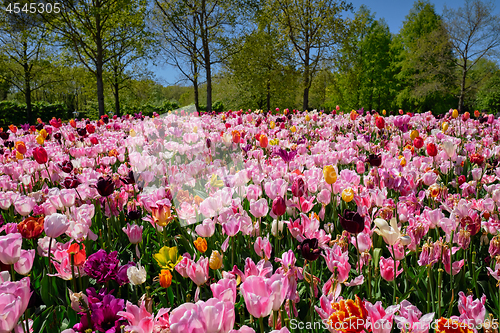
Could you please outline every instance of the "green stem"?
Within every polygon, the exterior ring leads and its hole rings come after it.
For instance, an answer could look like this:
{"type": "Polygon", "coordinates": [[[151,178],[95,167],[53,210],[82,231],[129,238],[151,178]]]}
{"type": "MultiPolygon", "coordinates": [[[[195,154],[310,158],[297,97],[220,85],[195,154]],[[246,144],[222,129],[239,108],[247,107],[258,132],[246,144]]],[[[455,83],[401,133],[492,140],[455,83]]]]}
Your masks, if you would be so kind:
{"type": "Polygon", "coordinates": [[[394,245],[390,245],[392,246],[393,257],[394,267],[394,271],[393,288],[393,300],[392,304],[395,304],[396,302],[396,292],[397,288],[396,284],[397,270],[395,252],[394,245]]]}
{"type": "Polygon", "coordinates": [[[77,289],[75,274],[74,265],[74,255],[72,252],[70,255],[71,264],[72,280],[74,291],[74,292],[78,292],[77,289]]]}
{"type": "Polygon", "coordinates": [[[261,317],[259,318],[260,332],[263,333],[264,333],[264,329],[263,318],[261,317]]]}
{"type": "Polygon", "coordinates": [[[438,282],[438,318],[441,318],[441,308],[442,290],[442,280],[443,270],[441,269],[439,269],[438,282]]]}

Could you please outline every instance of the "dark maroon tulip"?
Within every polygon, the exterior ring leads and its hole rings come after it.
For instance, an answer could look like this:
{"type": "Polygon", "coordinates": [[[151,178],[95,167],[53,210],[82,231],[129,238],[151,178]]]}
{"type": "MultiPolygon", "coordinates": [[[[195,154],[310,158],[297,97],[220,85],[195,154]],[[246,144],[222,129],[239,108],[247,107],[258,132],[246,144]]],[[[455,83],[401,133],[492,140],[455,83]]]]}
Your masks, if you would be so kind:
{"type": "Polygon", "coordinates": [[[44,124],[42,123],[40,123],[35,126],[36,130],[40,131],[44,128],[44,124]]]}
{"type": "Polygon", "coordinates": [[[78,187],[81,183],[76,177],[72,176],[73,177],[66,177],[63,183],[64,187],[67,189],[73,189],[78,187]]]}
{"type": "Polygon", "coordinates": [[[70,173],[73,169],[73,166],[71,162],[69,161],[65,161],[56,165],[62,170],[62,171],[66,173],[70,173]]]}
{"type": "Polygon", "coordinates": [[[130,220],[137,220],[141,218],[142,214],[140,209],[136,209],[138,210],[134,210],[128,211],[127,216],[130,220]]]}
{"type": "Polygon", "coordinates": [[[379,154],[370,154],[367,160],[369,164],[373,167],[380,167],[382,160],[381,155],[379,154]]]}
{"type": "Polygon", "coordinates": [[[124,184],[131,185],[131,184],[135,184],[135,179],[133,171],[129,171],[128,175],[122,178],[120,178],[124,184]]]}
{"type": "Polygon", "coordinates": [[[44,164],[47,163],[48,159],[48,156],[46,150],[42,147],[38,147],[33,150],[33,156],[36,161],[40,164],[44,164]]]}
{"type": "Polygon", "coordinates": [[[207,137],[206,142],[207,149],[210,149],[211,145],[211,141],[209,137],[208,139],[207,137]]]}
{"type": "Polygon", "coordinates": [[[8,140],[8,139],[10,135],[10,133],[5,132],[1,131],[0,134],[0,138],[4,140],[8,140]]]}
{"type": "Polygon", "coordinates": [[[286,205],[285,200],[281,197],[277,197],[273,200],[272,207],[272,211],[277,217],[284,215],[286,211],[286,205]]]}
{"type": "Polygon", "coordinates": [[[299,178],[295,180],[292,185],[292,194],[296,197],[300,197],[304,196],[306,189],[304,180],[301,178],[299,178]]]}
{"type": "Polygon", "coordinates": [[[311,239],[304,239],[304,240],[297,248],[301,251],[303,258],[310,261],[314,261],[318,259],[321,253],[321,249],[318,246],[318,240],[315,238],[311,239]]]}
{"type": "Polygon", "coordinates": [[[107,197],[113,193],[115,188],[114,182],[110,176],[109,176],[105,178],[101,177],[99,178],[97,183],[96,186],[98,193],[103,197],[107,197]]]}
{"type": "Polygon", "coordinates": [[[359,213],[348,210],[345,210],[342,217],[340,214],[339,217],[340,223],[343,228],[350,233],[354,234],[358,234],[364,230],[364,219],[359,213]]]}
{"type": "Polygon", "coordinates": [[[79,128],[78,127],[77,132],[80,136],[84,136],[88,133],[87,132],[86,128],[79,128]]]}
{"type": "Polygon", "coordinates": [[[12,141],[4,141],[4,146],[8,148],[13,148],[14,146],[14,142],[12,141]]]}
{"type": "Polygon", "coordinates": [[[55,133],[54,136],[54,138],[57,140],[61,140],[62,136],[61,133],[57,132],[59,133],[55,133]]]}

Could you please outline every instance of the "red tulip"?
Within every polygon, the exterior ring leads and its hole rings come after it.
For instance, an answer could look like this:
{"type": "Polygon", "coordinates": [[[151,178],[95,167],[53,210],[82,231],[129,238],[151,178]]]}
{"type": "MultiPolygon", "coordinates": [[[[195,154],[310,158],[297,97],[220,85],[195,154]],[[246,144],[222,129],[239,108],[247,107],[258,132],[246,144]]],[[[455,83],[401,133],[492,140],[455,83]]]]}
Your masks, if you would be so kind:
{"type": "Polygon", "coordinates": [[[89,134],[93,134],[95,131],[95,126],[90,124],[87,124],[86,127],[86,129],[89,134]]]}
{"type": "Polygon", "coordinates": [[[423,147],[424,143],[424,140],[419,136],[414,139],[414,144],[415,148],[419,149],[423,147]]]}
{"type": "Polygon", "coordinates": [[[462,117],[463,122],[464,121],[466,121],[470,118],[470,114],[469,112],[465,112],[462,117]]]}
{"type": "Polygon", "coordinates": [[[93,145],[97,145],[99,143],[97,138],[96,137],[92,137],[91,136],[90,141],[93,145]]]}
{"type": "Polygon", "coordinates": [[[436,156],[437,154],[437,148],[435,144],[433,143],[429,143],[426,148],[427,152],[428,155],[432,157],[436,156]]]}
{"type": "Polygon", "coordinates": [[[377,128],[382,129],[385,127],[385,121],[383,117],[377,117],[376,120],[376,124],[377,128]]]}
{"type": "Polygon", "coordinates": [[[460,187],[463,183],[467,182],[466,181],[466,177],[463,175],[462,175],[458,177],[458,183],[460,187]]]}
{"type": "Polygon", "coordinates": [[[48,156],[46,150],[42,147],[38,147],[34,149],[33,154],[34,159],[40,164],[43,164],[47,163],[48,159],[48,156]]]}
{"type": "Polygon", "coordinates": [[[268,139],[266,135],[265,134],[261,134],[263,135],[260,135],[259,139],[259,143],[262,148],[266,148],[268,145],[268,139]]]}
{"type": "Polygon", "coordinates": [[[283,198],[281,197],[277,197],[273,200],[272,207],[272,211],[277,217],[284,215],[286,211],[286,204],[283,198]]]}

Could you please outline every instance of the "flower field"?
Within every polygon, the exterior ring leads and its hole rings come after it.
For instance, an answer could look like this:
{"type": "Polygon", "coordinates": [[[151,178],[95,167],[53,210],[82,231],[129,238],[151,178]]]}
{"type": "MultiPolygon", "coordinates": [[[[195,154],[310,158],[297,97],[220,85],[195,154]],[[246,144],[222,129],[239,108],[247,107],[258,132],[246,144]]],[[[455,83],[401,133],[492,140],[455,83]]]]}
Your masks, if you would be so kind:
{"type": "Polygon", "coordinates": [[[53,119],[46,123],[39,119],[36,125],[10,126],[0,132],[0,332],[118,332],[149,333],[307,332],[380,333],[398,332],[497,333],[500,310],[500,120],[491,115],[450,112],[438,117],[428,113],[391,115],[360,111],[342,112],[339,108],[331,113],[281,110],[271,113],[250,110],[200,115],[179,110],[150,118],[141,116],[103,117],[98,121],[72,120],[68,123],[53,119]]]}

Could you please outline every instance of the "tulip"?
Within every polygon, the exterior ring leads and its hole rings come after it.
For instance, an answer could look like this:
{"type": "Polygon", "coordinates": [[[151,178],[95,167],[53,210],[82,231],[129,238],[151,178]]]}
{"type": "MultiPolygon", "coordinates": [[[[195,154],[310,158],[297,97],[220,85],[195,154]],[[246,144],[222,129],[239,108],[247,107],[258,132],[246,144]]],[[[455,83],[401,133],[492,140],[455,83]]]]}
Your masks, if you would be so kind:
{"type": "Polygon", "coordinates": [[[22,141],[18,141],[15,143],[15,147],[17,151],[18,152],[23,155],[26,154],[27,150],[25,143],[22,141]]]}
{"type": "Polygon", "coordinates": [[[452,116],[454,119],[458,118],[459,114],[458,110],[456,109],[455,108],[452,112],[452,116]]]}
{"type": "Polygon", "coordinates": [[[10,333],[17,325],[19,319],[26,310],[31,297],[30,286],[30,281],[27,276],[20,281],[16,282],[5,282],[0,285],[0,332],[10,333]]]}
{"type": "Polygon", "coordinates": [[[424,143],[424,140],[419,136],[414,139],[414,144],[415,148],[419,149],[423,147],[424,143]]]}
{"type": "Polygon", "coordinates": [[[22,239],[22,235],[19,233],[11,233],[4,236],[0,236],[0,262],[6,265],[11,265],[16,263],[20,259],[21,255],[22,239]]]}
{"type": "Polygon", "coordinates": [[[321,254],[321,250],[318,246],[318,239],[314,238],[312,239],[304,239],[300,245],[299,244],[297,248],[300,252],[301,250],[302,255],[306,260],[313,261],[317,260],[321,254]]]}
{"type": "MultiPolygon", "coordinates": [[[[380,260],[379,265],[380,269],[380,273],[383,279],[389,282],[394,280],[395,276],[394,269],[394,260],[391,258],[385,259],[387,258],[381,257],[380,260]]],[[[396,277],[400,275],[403,271],[403,269],[397,271],[396,277]]],[[[397,269],[399,265],[399,261],[396,261],[396,269],[397,269]]]]}
{"type": "Polygon", "coordinates": [[[293,182],[292,186],[291,191],[292,189],[292,194],[296,197],[303,197],[306,191],[306,186],[304,181],[302,178],[298,178],[293,182]]]}
{"type": "Polygon", "coordinates": [[[221,254],[216,250],[214,250],[211,255],[210,257],[209,266],[212,270],[216,270],[221,268],[222,266],[223,258],[221,254]]]}
{"type": "Polygon", "coordinates": [[[358,234],[364,230],[364,219],[359,213],[348,210],[344,210],[343,215],[339,215],[339,220],[341,225],[344,229],[350,233],[354,234],[358,234]]]}
{"type": "Polygon", "coordinates": [[[448,122],[444,122],[442,125],[442,131],[445,132],[447,131],[449,127],[449,123],[448,122]]]}
{"type": "Polygon", "coordinates": [[[254,244],[254,249],[257,255],[262,258],[269,260],[271,257],[272,246],[267,237],[261,238],[263,237],[258,237],[254,244]]]}
{"type": "Polygon", "coordinates": [[[142,240],[143,226],[140,226],[136,224],[130,225],[128,222],[125,228],[124,226],[122,229],[126,234],[131,244],[137,244],[141,242],[142,240]]]}
{"type": "Polygon", "coordinates": [[[73,264],[76,266],[80,266],[84,264],[86,260],[86,257],[85,244],[82,244],[80,249],[80,245],[78,243],[74,243],[68,248],[67,252],[69,255],[73,255],[73,264]]]}
{"type": "Polygon", "coordinates": [[[412,130],[410,134],[410,138],[412,141],[416,139],[415,138],[419,137],[419,133],[418,130],[412,130]]]}
{"type": "Polygon", "coordinates": [[[250,204],[250,213],[257,218],[259,218],[263,217],[267,215],[269,209],[267,201],[265,198],[261,198],[260,200],[256,201],[252,201],[250,204]]]}
{"type": "Polygon", "coordinates": [[[273,201],[272,207],[272,211],[277,217],[284,215],[286,211],[286,205],[284,199],[281,197],[276,197],[273,201]]]}
{"type": "Polygon", "coordinates": [[[378,129],[379,128],[381,131],[385,126],[385,121],[383,117],[377,117],[375,122],[378,129]]]}
{"type": "Polygon", "coordinates": [[[353,200],[354,196],[354,192],[352,188],[351,187],[347,187],[349,188],[344,189],[341,194],[343,200],[347,203],[351,202],[353,200]]]}
{"type": "Polygon", "coordinates": [[[21,254],[19,260],[15,263],[14,264],[14,268],[16,272],[22,275],[27,275],[31,270],[32,269],[35,256],[35,250],[33,249],[31,250],[21,250],[21,254]]]}
{"type": "Polygon", "coordinates": [[[114,182],[110,176],[106,177],[107,178],[100,177],[97,182],[96,187],[99,194],[103,197],[107,197],[111,195],[114,191],[115,187],[114,182]]]}
{"type": "Polygon", "coordinates": [[[214,297],[221,301],[226,301],[234,303],[236,302],[237,292],[237,283],[235,279],[222,279],[217,282],[210,285],[210,290],[211,288],[214,297]]]}
{"type": "Polygon", "coordinates": [[[370,154],[367,160],[369,164],[373,167],[380,167],[382,162],[382,158],[380,154],[370,154]]]}
{"type": "Polygon", "coordinates": [[[375,231],[378,235],[382,236],[384,240],[387,244],[391,246],[395,245],[398,240],[400,239],[401,235],[400,231],[397,225],[397,222],[395,218],[391,219],[390,226],[384,219],[378,218],[373,221],[377,227],[375,231]]]}
{"type": "Polygon", "coordinates": [[[207,241],[203,238],[199,237],[193,242],[195,246],[195,247],[199,252],[203,253],[207,251],[207,241]]]}
{"type": "Polygon", "coordinates": [[[327,165],[323,167],[323,175],[325,180],[327,184],[331,185],[337,181],[337,174],[335,168],[331,165],[327,165]]]}
{"type": "Polygon", "coordinates": [[[37,238],[44,230],[44,217],[37,218],[33,217],[29,217],[24,220],[18,224],[18,231],[23,237],[24,238],[30,239],[37,238]]]}
{"type": "Polygon", "coordinates": [[[164,288],[168,288],[171,284],[172,280],[172,276],[169,270],[161,270],[159,277],[160,286],[164,288]]]}
{"type": "Polygon", "coordinates": [[[426,151],[427,149],[427,154],[432,157],[436,156],[437,154],[437,148],[435,144],[431,142],[432,143],[428,143],[427,146],[426,151]]]}
{"type": "Polygon", "coordinates": [[[127,276],[129,280],[129,282],[133,285],[138,285],[143,284],[146,280],[147,274],[145,268],[139,264],[136,266],[130,266],[127,270],[127,276]]]}
{"type": "Polygon", "coordinates": [[[192,260],[188,260],[188,264],[186,268],[186,273],[189,278],[198,286],[202,285],[208,280],[209,276],[209,259],[202,256],[196,263],[192,260]]]}
{"type": "Polygon", "coordinates": [[[182,258],[183,257],[178,255],[178,251],[177,247],[170,247],[164,246],[158,251],[160,252],[153,255],[153,256],[156,261],[161,268],[166,268],[172,271],[181,260],[182,258]]]}
{"type": "Polygon", "coordinates": [[[46,150],[42,147],[38,147],[33,150],[33,156],[36,161],[40,164],[44,164],[47,163],[48,159],[48,156],[46,150]]]}
{"type": "Polygon", "coordinates": [[[160,226],[163,227],[167,226],[173,219],[171,215],[170,206],[169,201],[165,199],[163,200],[158,201],[152,206],[151,207],[153,222],[160,226]]]}
{"type": "Polygon", "coordinates": [[[265,278],[260,276],[248,276],[245,280],[240,287],[240,290],[243,295],[245,301],[246,307],[250,314],[256,318],[267,317],[271,312],[273,308],[273,300],[274,302],[272,291],[265,278]]]}
{"type": "Polygon", "coordinates": [[[266,135],[265,134],[261,134],[259,138],[259,143],[260,147],[265,148],[268,146],[268,139],[266,135]]]}
{"type": "Polygon", "coordinates": [[[68,228],[70,224],[66,216],[66,215],[55,213],[45,217],[44,228],[46,235],[52,238],[56,238],[65,233],[68,228]]]}

